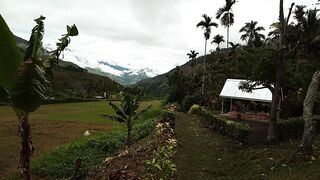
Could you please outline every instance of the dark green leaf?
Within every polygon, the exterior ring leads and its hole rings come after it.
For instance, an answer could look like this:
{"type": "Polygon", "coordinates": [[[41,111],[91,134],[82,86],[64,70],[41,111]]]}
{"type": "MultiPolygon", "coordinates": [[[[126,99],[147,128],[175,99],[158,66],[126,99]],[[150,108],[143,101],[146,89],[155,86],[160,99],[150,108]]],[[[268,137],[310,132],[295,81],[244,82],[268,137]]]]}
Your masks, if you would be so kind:
{"type": "Polygon", "coordinates": [[[47,88],[50,83],[47,78],[46,73],[41,67],[35,64],[31,60],[27,60],[18,70],[17,76],[12,89],[11,90],[10,94],[12,98],[13,103],[13,107],[21,109],[27,112],[32,112],[36,110],[42,103],[43,99],[46,98],[47,92],[47,88]]]}
{"type": "Polygon", "coordinates": [[[139,112],[134,116],[132,120],[135,121],[136,120],[142,115],[148,111],[151,107],[151,105],[149,105],[149,106],[139,112]]]}
{"type": "Polygon", "coordinates": [[[69,36],[77,36],[78,34],[78,30],[75,24],[73,25],[70,27],[71,26],[67,26],[68,37],[69,36]]]}
{"type": "Polygon", "coordinates": [[[120,123],[125,122],[125,119],[122,118],[118,116],[107,115],[105,114],[101,114],[102,117],[106,119],[109,119],[113,121],[122,122],[120,123]]]}
{"type": "Polygon", "coordinates": [[[21,65],[22,61],[22,57],[17,48],[14,36],[12,33],[4,20],[0,14],[0,85],[4,87],[5,88],[10,89],[13,83],[14,77],[19,66],[21,65]]]}

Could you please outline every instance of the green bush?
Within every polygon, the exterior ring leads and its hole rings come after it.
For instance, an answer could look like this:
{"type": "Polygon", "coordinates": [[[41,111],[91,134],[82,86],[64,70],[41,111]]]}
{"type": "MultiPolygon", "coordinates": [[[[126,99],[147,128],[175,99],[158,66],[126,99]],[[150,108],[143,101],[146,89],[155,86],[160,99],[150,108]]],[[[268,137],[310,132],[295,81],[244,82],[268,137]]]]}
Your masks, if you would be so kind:
{"type": "Polygon", "coordinates": [[[202,95],[198,94],[191,94],[193,95],[189,95],[185,96],[181,104],[181,107],[182,111],[187,112],[190,108],[192,106],[195,104],[201,104],[203,102],[203,98],[202,95]]]}
{"type": "Polygon", "coordinates": [[[249,127],[247,124],[239,123],[234,121],[228,120],[225,118],[221,116],[217,115],[210,111],[198,105],[194,105],[190,108],[189,113],[192,114],[196,114],[201,116],[204,121],[205,122],[215,131],[223,135],[226,135],[234,139],[244,143],[247,142],[249,134],[249,127]]]}
{"type": "Polygon", "coordinates": [[[200,105],[196,104],[195,104],[191,106],[189,112],[188,110],[188,114],[195,114],[200,115],[201,113],[202,107],[200,105]]]}

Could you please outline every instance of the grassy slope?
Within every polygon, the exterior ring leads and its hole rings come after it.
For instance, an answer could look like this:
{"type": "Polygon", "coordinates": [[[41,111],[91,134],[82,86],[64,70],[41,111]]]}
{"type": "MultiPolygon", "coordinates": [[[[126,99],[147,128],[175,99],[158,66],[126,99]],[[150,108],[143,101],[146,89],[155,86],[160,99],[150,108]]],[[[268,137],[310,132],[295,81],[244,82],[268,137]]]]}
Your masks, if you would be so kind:
{"type": "MultiPolygon", "coordinates": [[[[193,116],[189,116],[180,114],[176,124],[176,132],[178,141],[180,145],[176,157],[176,161],[178,169],[178,179],[320,179],[320,174],[319,169],[320,164],[320,160],[316,160],[311,162],[295,163],[291,160],[294,153],[296,152],[298,145],[298,141],[292,141],[272,146],[261,145],[249,147],[240,145],[238,142],[234,141],[229,138],[218,135],[206,129],[200,127],[199,120],[193,116]]],[[[315,148],[320,147],[320,138],[316,137],[315,148]]],[[[317,148],[315,153],[320,154],[320,152],[317,148]]]]}
{"type": "MultiPolygon", "coordinates": [[[[100,132],[108,130],[113,127],[117,127],[122,128],[123,126],[115,122],[101,118],[98,114],[105,113],[113,113],[111,109],[104,100],[99,102],[73,103],[61,104],[43,105],[34,113],[32,113],[30,119],[32,127],[33,142],[36,148],[34,156],[35,159],[44,153],[52,150],[59,146],[83,137],[83,133],[88,129],[92,132],[100,132]]],[[[17,134],[18,122],[13,111],[10,107],[0,106],[0,177],[13,171],[16,171],[19,160],[20,139],[17,134]]],[[[142,108],[153,103],[153,109],[159,109],[160,103],[159,101],[142,102],[142,108]]],[[[154,111],[151,111],[144,116],[144,119],[152,117],[158,112],[154,111]]]]}

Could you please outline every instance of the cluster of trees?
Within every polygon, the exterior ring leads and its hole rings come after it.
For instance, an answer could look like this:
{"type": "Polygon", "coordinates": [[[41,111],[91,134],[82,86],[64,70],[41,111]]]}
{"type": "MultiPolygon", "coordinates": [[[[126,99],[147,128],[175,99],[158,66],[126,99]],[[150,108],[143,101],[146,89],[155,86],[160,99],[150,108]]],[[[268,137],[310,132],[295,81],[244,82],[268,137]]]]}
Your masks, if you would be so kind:
{"type": "MultiPolygon", "coordinates": [[[[169,100],[178,100],[182,102],[191,94],[201,94],[202,98],[199,103],[205,104],[209,99],[212,107],[219,107],[219,100],[218,96],[221,90],[226,78],[248,79],[240,88],[245,91],[251,91],[261,86],[268,89],[272,92],[273,96],[270,114],[271,122],[268,131],[267,140],[273,142],[277,140],[277,134],[276,129],[277,123],[277,119],[286,117],[304,115],[305,125],[305,132],[301,146],[305,155],[312,155],[312,142],[315,122],[313,114],[314,113],[313,104],[319,102],[319,97],[316,96],[318,85],[320,65],[320,20],[318,16],[318,9],[314,8],[310,9],[303,5],[290,4],[286,17],[284,13],[283,0],[279,0],[279,21],[270,25],[271,30],[267,37],[260,32],[266,29],[258,25],[257,21],[251,21],[247,23],[240,29],[241,37],[246,43],[243,45],[231,43],[227,36],[227,44],[232,47],[225,49],[220,49],[220,43],[224,42],[223,36],[219,35],[215,35],[212,42],[217,44],[217,52],[206,56],[207,43],[205,43],[205,55],[195,60],[197,53],[192,50],[188,55],[192,62],[192,76],[188,73],[182,72],[178,67],[174,74],[169,77],[170,95],[177,98],[169,98],[169,100]],[[194,79],[202,77],[201,83],[203,85],[199,88],[199,81],[194,79]],[[311,79],[313,80],[308,91],[309,84],[311,79]]],[[[232,8],[236,1],[226,0],[225,6],[219,9],[217,13],[217,18],[220,18],[221,24],[227,28],[227,33],[234,22],[232,8]]],[[[202,27],[204,31],[205,42],[210,39],[211,28],[219,26],[209,16],[203,15],[204,20],[198,23],[196,27],[202,27]]]]}

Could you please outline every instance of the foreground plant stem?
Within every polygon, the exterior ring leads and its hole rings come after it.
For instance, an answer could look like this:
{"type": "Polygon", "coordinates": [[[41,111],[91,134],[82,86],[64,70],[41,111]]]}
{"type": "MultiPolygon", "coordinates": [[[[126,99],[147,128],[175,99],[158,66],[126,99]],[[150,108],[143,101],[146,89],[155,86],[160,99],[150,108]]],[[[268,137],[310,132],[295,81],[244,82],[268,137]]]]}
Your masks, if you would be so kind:
{"type": "Polygon", "coordinates": [[[29,180],[31,179],[30,160],[34,150],[34,148],[32,144],[31,130],[29,122],[29,114],[27,113],[21,113],[20,117],[19,115],[20,126],[20,130],[19,128],[21,138],[21,142],[20,159],[20,165],[19,167],[21,176],[23,180],[29,180]]]}

